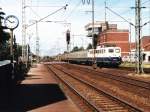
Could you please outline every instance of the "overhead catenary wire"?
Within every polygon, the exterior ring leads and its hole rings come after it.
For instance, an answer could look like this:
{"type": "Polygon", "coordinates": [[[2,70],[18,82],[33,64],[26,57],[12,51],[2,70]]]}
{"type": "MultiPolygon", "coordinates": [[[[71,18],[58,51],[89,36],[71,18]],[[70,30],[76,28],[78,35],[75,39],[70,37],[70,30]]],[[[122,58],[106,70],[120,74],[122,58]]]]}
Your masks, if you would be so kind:
{"type": "Polygon", "coordinates": [[[64,21],[70,17],[73,13],[79,6],[81,3],[81,1],[79,1],[72,10],[64,20],[64,21]]]}
{"type": "Polygon", "coordinates": [[[111,9],[107,7],[105,8],[107,9],[113,13],[121,18],[131,25],[134,26],[135,26],[135,25],[123,17],[122,16],[111,9]]]}
{"type": "Polygon", "coordinates": [[[144,2],[143,1],[142,5],[146,3],[150,2],[150,0],[148,0],[144,2]]]}
{"type": "MultiPolygon", "coordinates": [[[[53,12],[46,16],[38,20],[37,19],[37,23],[39,22],[54,14],[63,9],[67,9],[65,8],[69,5],[67,3],[66,5],[53,12]]],[[[33,23],[27,26],[28,27],[29,27],[35,24],[36,24],[36,23],[33,23]]]]}
{"type": "Polygon", "coordinates": [[[32,12],[38,17],[41,18],[36,12],[37,11],[35,11],[30,7],[29,7],[32,12]]]}

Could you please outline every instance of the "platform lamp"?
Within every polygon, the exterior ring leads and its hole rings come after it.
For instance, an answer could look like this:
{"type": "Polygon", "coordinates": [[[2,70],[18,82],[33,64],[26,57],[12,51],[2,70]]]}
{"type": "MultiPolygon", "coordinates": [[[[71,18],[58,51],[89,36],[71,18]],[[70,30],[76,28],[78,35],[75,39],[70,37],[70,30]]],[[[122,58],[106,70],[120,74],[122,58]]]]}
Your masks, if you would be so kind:
{"type": "Polygon", "coordinates": [[[10,28],[11,33],[10,31],[11,36],[10,41],[11,42],[10,45],[10,59],[12,64],[13,62],[14,57],[13,48],[13,31],[18,27],[19,23],[19,21],[17,17],[13,15],[10,15],[6,17],[4,21],[5,25],[9,30],[10,28]]]}

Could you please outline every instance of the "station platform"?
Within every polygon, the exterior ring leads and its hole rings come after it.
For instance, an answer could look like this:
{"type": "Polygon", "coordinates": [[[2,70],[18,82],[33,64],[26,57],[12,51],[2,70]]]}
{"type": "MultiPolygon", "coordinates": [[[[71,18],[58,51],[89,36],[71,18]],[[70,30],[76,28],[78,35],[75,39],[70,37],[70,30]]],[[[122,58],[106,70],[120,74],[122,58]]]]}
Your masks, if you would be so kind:
{"type": "Polygon", "coordinates": [[[41,64],[37,64],[36,66],[34,65],[29,71],[25,79],[20,84],[16,85],[8,91],[7,97],[7,99],[5,95],[5,99],[7,101],[2,102],[0,100],[0,112],[80,112],[80,111],[72,101],[64,94],[56,81],[48,71],[48,70],[45,65],[41,64]],[[5,105],[6,103],[7,102],[7,105],[5,105]]]}

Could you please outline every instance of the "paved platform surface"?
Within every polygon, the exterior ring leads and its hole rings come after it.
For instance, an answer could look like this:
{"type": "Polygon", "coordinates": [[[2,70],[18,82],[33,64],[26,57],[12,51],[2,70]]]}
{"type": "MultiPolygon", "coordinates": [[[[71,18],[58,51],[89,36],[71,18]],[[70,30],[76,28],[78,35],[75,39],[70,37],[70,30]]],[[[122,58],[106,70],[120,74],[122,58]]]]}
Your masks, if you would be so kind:
{"type": "Polygon", "coordinates": [[[25,80],[24,79],[21,83],[10,90],[8,92],[7,96],[6,101],[8,105],[4,105],[6,104],[1,102],[0,108],[0,112],[80,112],[80,111],[70,99],[66,97],[60,88],[55,80],[50,73],[49,73],[47,68],[42,64],[38,64],[37,66],[33,66],[28,73],[28,74],[25,80]]]}

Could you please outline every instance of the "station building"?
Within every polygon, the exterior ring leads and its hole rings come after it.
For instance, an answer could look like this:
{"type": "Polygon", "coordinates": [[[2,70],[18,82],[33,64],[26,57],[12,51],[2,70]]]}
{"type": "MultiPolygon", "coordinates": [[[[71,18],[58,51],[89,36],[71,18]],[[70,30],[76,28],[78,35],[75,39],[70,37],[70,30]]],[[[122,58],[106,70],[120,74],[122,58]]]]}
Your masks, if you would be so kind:
{"type": "MultiPolygon", "coordinates": [[[[96,21],[94,24],[94,34],[98,35],[97,36],[97,45],[101,47],[108,46],[116,46],[121,48],[122,54],[122,58],[124,58],[129,57],[132,51],[135,51],[136,45],[135,43],[131,43],[129,37],[129,30],[127,29],[119,29],[117,28],[117,24],[108,24],[108,22],[100,21],[96,21]]],[[[146,57],[145,58],[150,61],[150,36],[145,36],[141,38],[142,48],[144,51],[146,55],[145,55],[146,57]]],[[[86,25],[85,28],[88,33],[87,32],[87,37],[92,37],[92,23],[90,23],[86,25]]]]}

